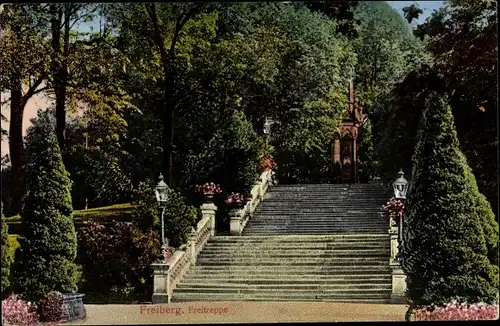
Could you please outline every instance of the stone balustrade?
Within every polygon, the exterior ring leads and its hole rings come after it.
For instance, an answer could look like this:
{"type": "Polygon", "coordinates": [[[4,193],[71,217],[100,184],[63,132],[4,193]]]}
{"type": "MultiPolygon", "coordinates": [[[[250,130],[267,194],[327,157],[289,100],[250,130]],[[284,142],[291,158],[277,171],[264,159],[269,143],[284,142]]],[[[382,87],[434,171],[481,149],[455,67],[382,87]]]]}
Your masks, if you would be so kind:
{"type": "Polygon", "coordinates": [[[265,194],[272,182],[274,172],[269,170],[262,173],[258,181],[251,190],[251,200],[241,209],[234,209],[230,211],[230,235],[241,235],[242,232],[247,223],[260,202],[263,200],[265,194]]]}
{"type": "MultiPolygon", "coordinates": [[[[152,264],[154,272],[153,298],[152,299],[153,303],[170,303],[173,291],[190,267],[196,265],[196,258],[210,238],[215,235],[215,218],[217,207],[212,203],[206,203],[201,206],[202,218],[193,229],[186,244],[177,249],[169,259],[165,262],[156,263],[152,264]]],[[[230,226],[230,234],[240,234],[257,206],[263,198],[265,193],[272,181],[273,171],[265,171],[261,175],[259,180],[251,190],[251,199],[242,209],[232,211],[230,226]]]]}
{"type": "Polygon", "coordinates": [[[197,256],[207,242],[215,233],[215,214],[217,207],[211,203],[202,204],[202,218],[197,224],[196,229],[193,228],[187,243],[174,252],[172,256],[166,262],[156,263],[152,264],[154,272],[153,298],[152,299],[153,303],[170,303],[173,290],[188,270],[190,266],[195,265],[197,256]]]}

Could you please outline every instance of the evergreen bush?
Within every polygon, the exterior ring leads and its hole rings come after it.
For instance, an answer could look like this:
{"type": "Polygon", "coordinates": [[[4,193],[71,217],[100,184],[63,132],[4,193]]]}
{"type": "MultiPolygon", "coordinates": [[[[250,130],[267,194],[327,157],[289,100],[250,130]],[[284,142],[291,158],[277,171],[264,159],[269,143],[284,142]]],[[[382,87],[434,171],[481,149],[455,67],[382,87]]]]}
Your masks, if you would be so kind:
{"type": "Polygon", "coordinates": [[[488,246],[492,246],[498,239],[498,232],[495,240],[492,236],[493,231],[485,227],[485,211],[489,210],[480,203],[476,185],[464,156],[460,150],[451,110],[444,98],[434,92],[426,99],[425,108],[420,124],[418,140],[413,159],[413,187],[406,204],[407,212],[404,224],[407,242],[403,250],[403,268],[407,275],[407,296],[411,309],[432,305],[445,305],[453,300],[461,302],[476,303],[482,302],[491,303],[498,300],[498,268],[488,258],[488,246]]]}
{"type": "Polygon", "coordinates": [[[10,267],[12,263],[12,258],[10,254],[10,243],[8,240],[8,228],[7,224],[4,219],[3,210],[3,206],[4,205],[0,204],[1,218],[1,282],[2,298],[4,293],[4,292],[10,285],[9,279],[10,271],[10,267]]]}
{"type": "Polygon", "coordinates": [[[24,231],[23,237],[19,239],[20,247],[16,252],[13,268],[13,290],[29,300],[37,300],[50,291],[68,292],[75,291],[78,277],[77,267],[74,262],[76,255],[77,243],[75,229],[72,217],[71,192],[71,182],[62,161],[62,157],[55,134],[42,127],[34,127],[28,135],[26,174],[27,186],[28,191],[23,200],[21,215],[24,231]]]}

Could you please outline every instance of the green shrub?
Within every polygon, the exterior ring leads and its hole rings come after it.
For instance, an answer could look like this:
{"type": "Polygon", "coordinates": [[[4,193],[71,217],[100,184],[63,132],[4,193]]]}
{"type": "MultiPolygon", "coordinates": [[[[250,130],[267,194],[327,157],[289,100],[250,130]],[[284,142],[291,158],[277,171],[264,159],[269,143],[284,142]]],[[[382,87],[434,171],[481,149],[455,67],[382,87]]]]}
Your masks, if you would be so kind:
{"type": "Polygon", "coordinates": [[[160,223],[160,212],[158,204],[156,200],[154,189],[154,183],[147,181],[145,182],[141,182],[138,187],[134,192],[133,204],[135,205],[132,215],[132,220],[139,228],[145,232],[151,229],[158,231],[160,230],[159,221],[160,223]]]}
{"type": "Polygon", "coordinates": [[[189,235],[197,220],[197,211],[195,207],[186,205],[184,198],[177,191],[170,190],[168,200],[165,209],[164,217],[165,221],[165,237],[169,240],[169,245],[176,248],[187,242],[189,235]]]}
{"type": "Polygon", "coordinates": [[[1,213],[1,281],[2,297],[5,289],[10,286],[9,278],[10,272],[10,267],[12,263],[12,258],[11,251],[12,246],[9,240],[8,229],[7,223],[4,221],[3,211],[0,207],[1,213]]]}
{"type": "Polygon", "coordinates": [[[150,297],[152,289],[153,272],[150,265],[161,257],[160,242],[157,234],[151,231],[143,233],[136,225],[117,222],[108,227],[92,221],[85,223],[78,231],[78,261],[82,268],[82,275],[81,286],[85,292],[100,293],[104,295],[109,295],[119,289],[132,288],[135,292],[145,297],[150,297]]]}
{"type": "Polygon", "coordinates": [[[490,303],[498,300],[498,268],[488,258],[488,247],[492,248],[498,239],[498,228],[494,239],[494,225],[486,229],[485,216],[491,217],[491,210],[482,204],[472,174],[464,156],[460,150],[451,111],[445,100],[436,93],[432,93],[426,100],[413,161],[413,186],[407,202],[407,214],[404,225],[407,234],[406,243],[403,249],[403,267],[407,275],[408,298],[412,309],[434,304],[443,305],[455,299],[462,302],[474,303],[483,302],[490,303]]]}
{"type": "Polygon", "coordinates": [[[13,268],[13,291],[22,294],[25,299],[36,301],[50,291],[70,292],[76,290],[77,268],[74,262],[76,255],[76,235],[72,217],[71,192],[71,182],[63,164],[60,150],[54,134],[41,128],[33,128],[27,136],[28,140],[26,174],[28,191],[24,199],[21,214],[24,232],[23,237],[19,239],[20,247],[16,252],[13,268]]]}

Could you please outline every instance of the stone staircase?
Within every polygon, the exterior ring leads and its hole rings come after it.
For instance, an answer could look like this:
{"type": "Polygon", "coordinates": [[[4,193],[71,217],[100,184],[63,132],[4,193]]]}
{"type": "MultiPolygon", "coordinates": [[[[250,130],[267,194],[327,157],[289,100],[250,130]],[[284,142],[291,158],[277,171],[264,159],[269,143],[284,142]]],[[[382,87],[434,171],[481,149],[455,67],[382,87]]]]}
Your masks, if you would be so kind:
{"type": "Polygon", "coordinates": [[[379,303],[388,302],[391,294],[391,270],[389,266],[390,246],[387,221],[380,216],[380,207],[387,197],[382,189],[374,185],[357,184],[341,185],[282,185],[271,188],[247,225],[242,236],[216,236],[208,242],[197,258],[196,266],[192,266],[173,292],[172,302],[211,300],[216,301],[249,300],[262,301],[333,301],[379,303]]]}

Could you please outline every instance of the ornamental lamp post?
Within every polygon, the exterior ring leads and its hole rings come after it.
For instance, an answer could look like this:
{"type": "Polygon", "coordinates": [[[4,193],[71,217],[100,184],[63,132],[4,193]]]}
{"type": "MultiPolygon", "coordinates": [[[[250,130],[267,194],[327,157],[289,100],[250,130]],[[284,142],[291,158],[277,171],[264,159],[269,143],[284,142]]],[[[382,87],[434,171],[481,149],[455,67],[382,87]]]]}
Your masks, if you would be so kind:
{"type": "Polygon", "coordinates": [[[166,204],[168,200],[168,188],[167,184],[163,181],[164,178],[162,174],[160,173],[159,177],[159,181],[154,190],[155,192],[156,199],[159,205],[162,209],[161,218],[161,226],[162,246],[165,248],[167,244],[166,243],[164,225],[164,215],[166,207],[166,204]]]}
{"type": "MultiPolygon", "coordinates": [[[[408,182],[404,177],[404,173],[401,168],[398,174],[398,178],[394,181],[393,186],[395,198],[399,200],[404,204],[405,201],[408,188],[408,182]]],[[[400,216],[399,227],[399,239],[401,243],[402,237],[402,216],[400,216]]]]}

